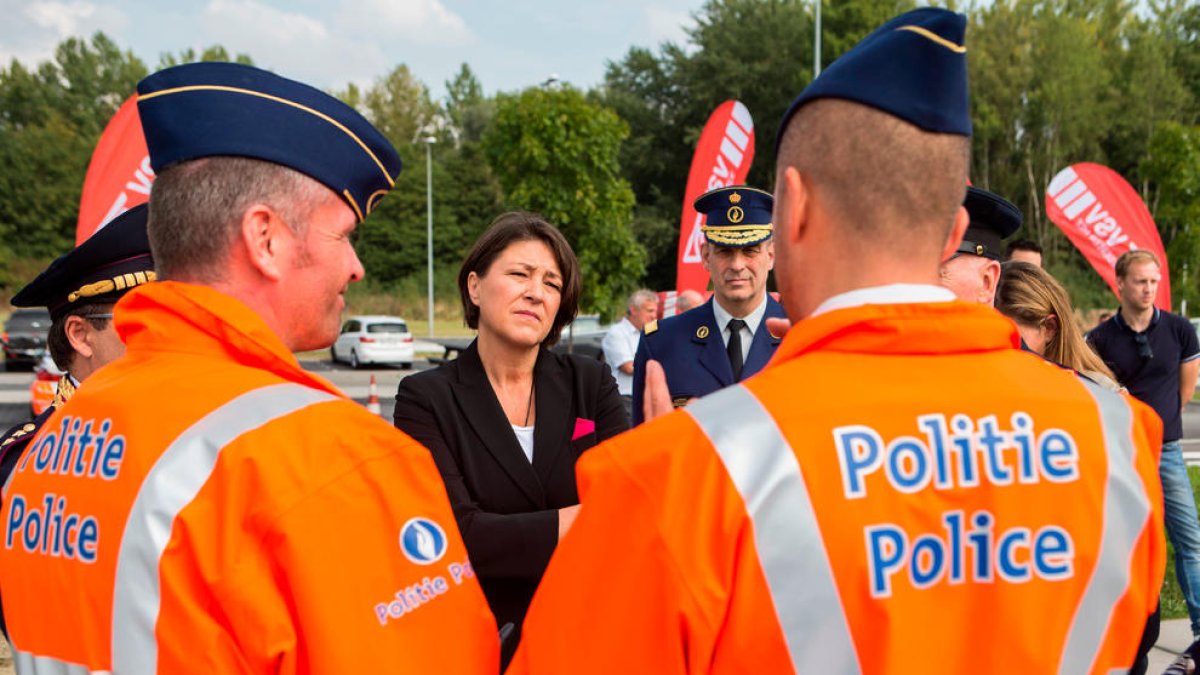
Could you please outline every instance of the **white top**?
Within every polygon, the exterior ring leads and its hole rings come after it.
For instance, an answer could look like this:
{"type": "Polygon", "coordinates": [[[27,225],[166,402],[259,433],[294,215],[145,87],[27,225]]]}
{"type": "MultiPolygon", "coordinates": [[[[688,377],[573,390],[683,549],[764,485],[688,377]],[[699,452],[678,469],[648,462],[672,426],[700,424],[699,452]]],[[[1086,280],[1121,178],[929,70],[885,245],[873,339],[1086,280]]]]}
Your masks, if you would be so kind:
{"type": "Polygon", "coordinates": [[[740,331],[742,337],[741,344],[744,362],[748,355],[752,341],[763,319],[767,305],[765,293],[757,308],[753,310],[746,317],[735,317],[724,309],[714,296],[712,303],[714,316],[724,344],[728,347],[730,336],[728,325],[729,321],[734,318],[741,318],[746,324],[740,331]]]}
{"type": "Polygon", "coordinates": [[[828,298],[815,309],[809,317],[836,310],[872,304],[898,304],[947,302],[955,300],[955,294],[945,287],[925,284],[893,284],[857,289],[828,298]]]}
{"type": "Polygon", "coordinates": [[[642,332],[625,317],[619,322],[611,327],[605,335],[602,341],[602,347],[605,359],[611,370],[618,387],[619,394],[632,397],[633,381],[632,374],[623,373],[618,369],[622,364],[634,361],[642,332]]]}
{"type": "Polygon", "coordinates": [[[511,425],[517,439],[529,462],[532,463],[532,459],[534,448],[534,426],[525,426],[511,425]]]}

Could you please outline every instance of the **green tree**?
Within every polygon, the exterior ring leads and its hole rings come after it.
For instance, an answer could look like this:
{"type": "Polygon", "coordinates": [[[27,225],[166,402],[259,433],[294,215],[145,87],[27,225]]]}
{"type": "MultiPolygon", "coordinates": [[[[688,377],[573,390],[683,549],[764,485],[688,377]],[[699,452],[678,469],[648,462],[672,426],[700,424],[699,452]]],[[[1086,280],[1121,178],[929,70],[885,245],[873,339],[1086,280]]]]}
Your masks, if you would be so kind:
{"type": "Polygon", "coordinates": [[[1148,184],[1150,197],[1148,202],[1171,263],[1170,267],[1173,300],[1177,305],[1179,300],[1186,299],[1191,307],[1200,306],[1200,291],[1196,279],[1200,272],[1197,262],[1200,257],[1200,127],[1165,122],[1158,125],[1148,145],[1148,152],[1140,168],[1148,184]]]}
{"type": "Polygon", "coordinates": [[[494,102],[484,95],[482,86],[468,64],[463,63],[454,78],[445,83],[447,94],[444,106],[446,116],[456,132],[458,142],[479,142],[494,113],[494,102]]]}
{"type": "Polygon", "coordinates": [[[129,52],[122,50],[101,32],[87,40],[72,38],[58,44],[53,59],[30,69],[16,61],[0,71],[0,190],[0,236],[18,256],[49,257],[61,254],[73,245],[79,198],[91,152],[105,125],[123,101],[133,93],[137,82],[147,74],[146,66],[129,52]]]}
{"type": "Polygon", "coordinates": [[[611,316],[622,306],[625,294],[635,288],[644,270],[644,251],[635,240],[630,225],[635,194],[620,173],[619,146],[629,132],[628,127],[613,111],[588,101],[581,92],[569,87],[554,89],[531,88],[517,94],[499,96],[494,123],[484,137],[484,149],[504,191],[506,206],[538,212],[560,227],[578,255],[584,278],[581,308],[611,316]]]}
{"type": "MultiPolygon", "coordinates": [[[[426,149],[423,144],[410,144],[398,148],[405,164],[396,186],[357,230],[356,246],[370,281],[387,287],[414,276],[424,277],[427,266],[427,223],[426,149]]],[[[478,144],[466,144],[457,150],[450,144],[435,144],[432,149],[433,225],[435,268],[457,270],[466,251],[501,209],[500,187],[484,157],[478,144]]]]}
{"type": "MultiPolygon", "coordinates": [[[[596,94],[597,100],[614,110],[631,125],[632,134],[622,149],[621,162],[638,198],[634,232],[650,254],[646,283],[656,288],[674,287],[679,220],[692,155],[701,131],[712,111],[726,99],[738,99],[748,107],[755,122],[755,157],[746,182],[770,190],[774,179],[774,141],[783,112],[812,78],[813,48],[813,9],[811,0],[709,0],[695,16],[696,25],[688,31],[687,45],[663,44],[657,53],[642,47],[632,47],[622,60],[608,65],[604,85],[596,94]]],[[[910,0],[843,0],[823,5],[823,61],[827,65],[885,20],[915,4],[910,0]]]]}
{"type": "Polygon", "coordinates": [[[415,143],[427,128],[431,128],[439,111],[437,105],[431,100],[427,87],[414,76],[406,65],[400,64],[385,76],[377,80],[362,96],[362,107],[369,120],[397,147],[415,143]]]}
{"type": "Polygon", "coordinates": [[[229,53],[222,45],[212,45],[197,53],[194,48],[188,48],[176,53],[165,53],[159,56],[158,70],[179,65],[200,62],[233,62],[245,65],[254,65],[252,58],[246,53],[238,53],[231,58],[229,53]]]}

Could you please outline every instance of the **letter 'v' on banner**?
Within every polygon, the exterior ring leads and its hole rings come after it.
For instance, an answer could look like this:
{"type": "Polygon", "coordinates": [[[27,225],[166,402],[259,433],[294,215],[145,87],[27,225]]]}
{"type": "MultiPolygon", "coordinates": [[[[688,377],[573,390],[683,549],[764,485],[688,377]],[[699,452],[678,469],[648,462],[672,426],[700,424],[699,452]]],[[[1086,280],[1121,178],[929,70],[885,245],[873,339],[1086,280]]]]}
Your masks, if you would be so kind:
{"type": "Polygon", "coordinates": [[[1067,236],[1116,294],[1117,287],[1114,265],[1121,254],[1134,249],[1145,249],[1154,253],[1160,261],[1162,277],[1155,304],[1161,309],[1171,311],[1170,281],[1167,257],[1158,230],[1146,205],[1129,183],[1108,167],[1092,163],[1078,163],[1062,170],[1052,180],[1046,190],[1046,214],[1067,236]]]}
{"type": "Polygon", "coordinates": [[[155,175],[150,166],[149,155],[138,113],[136,94],[126,99],[105,127],[91,158],[82,190],[76,234],[77,246],[114,218],[130,208],[147,201],[155,175]]]}
{"type": "Polygon", "coordinates": [[[735,100],[727,100],[714,110],[701,133],[690,168],[683,204],[678,251],[676,291],[694,290],[704,293],[707,289],[709,278],[701,260],[700,247],[704,240],[700,227],[703,223],[703,215],[696,212],[692,204],[700,195],[714,188],[744,183],[753,160],[755,143],[753,120],[745,105],[735,100]]]}

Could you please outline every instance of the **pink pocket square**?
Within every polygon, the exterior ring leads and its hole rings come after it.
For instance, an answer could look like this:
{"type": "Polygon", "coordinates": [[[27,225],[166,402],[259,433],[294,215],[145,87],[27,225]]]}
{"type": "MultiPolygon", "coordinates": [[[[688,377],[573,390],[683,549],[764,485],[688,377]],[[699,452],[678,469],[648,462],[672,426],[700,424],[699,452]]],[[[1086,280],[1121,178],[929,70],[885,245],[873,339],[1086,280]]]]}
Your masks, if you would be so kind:
{"type": "Polygon", "coordinates": [[[582,418],[576,418],[572,439],[573,441],[589,434],[594,433],[595,429],[595,421],[582,418]]]}

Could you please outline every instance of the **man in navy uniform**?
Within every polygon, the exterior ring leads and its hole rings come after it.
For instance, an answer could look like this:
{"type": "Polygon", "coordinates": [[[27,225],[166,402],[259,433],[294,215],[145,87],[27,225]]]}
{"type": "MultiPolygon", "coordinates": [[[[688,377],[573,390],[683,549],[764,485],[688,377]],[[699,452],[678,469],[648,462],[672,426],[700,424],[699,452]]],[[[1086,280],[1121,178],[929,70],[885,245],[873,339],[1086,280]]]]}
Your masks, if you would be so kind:
{"type": "Polygon", "coordinates": [[[55,260],[50,266],[11,299],[16,307],[48,307],[52,321],[48,337],[48,349],[57,366],[64,371],[51,406],[31,421],[11,428],[0,439],[0,485],[4,484],[24,449],[40,427],[89,375],[124,353],[124,346],[112,325],[113,304],[131,288],[156,279],[147,233],[147,206],[143,204],[124,212],[74,249],[55,260]]]}
{"type": "Polygon", "coordinates": [[[1023,216],[1017,207],[999,195],[973,186],[968,186],[964,204],[969,216],[969,226],[956,253],[943,263],[940,270],[940,281],[962,301],[992,305],[1000,276],[1004,250],[1001,242],[1014,234],[1023,222],[1023,216]]]}
{"type": "Polygon", "coordinates": [[[766,293],[766,281],[774,263],[772,212],[774,199],[769,193],[747,186],[729,186],[711,190],[695,200],[695,210],[706,214],[701,252],[715,291],[709,301],[686,313],[646,324],[634,364],[632,421],[636,425],[644,420],[643,401],[647,360],[657,360],[663,367],[672,402],[676,407],[752,376],[766,365],[781,340],[768,333],[764,319],[785,316],[782,306],[766,293]]]}

